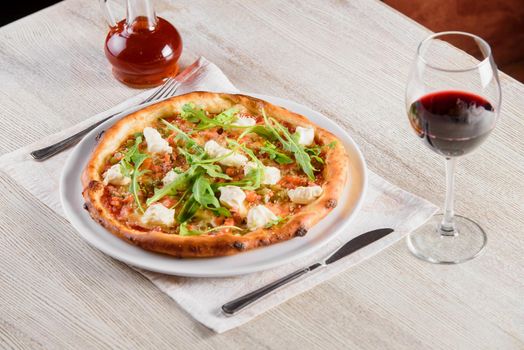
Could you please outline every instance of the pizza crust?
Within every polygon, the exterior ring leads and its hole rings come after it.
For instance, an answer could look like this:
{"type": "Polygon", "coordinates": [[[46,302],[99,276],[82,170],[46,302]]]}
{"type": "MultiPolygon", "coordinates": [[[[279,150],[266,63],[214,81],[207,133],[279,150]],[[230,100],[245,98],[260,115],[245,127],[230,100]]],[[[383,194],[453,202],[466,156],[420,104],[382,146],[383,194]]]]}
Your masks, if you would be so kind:
{"type": "Polygon", "coordinates": [[[93,218],[110,232],[128,242],[147,250],[167,254],[181,258],[213,257],[230,255],[273,244],[306,235],[310,229],[336,207],[348,177],[348,159],[343,145],[333,134],[319,127],[300,115],[256,98],[238,94],[228,94],[204,92],[195,92],[171,98],[150,106],[126,116],[106,131],[93,153],[82,175],[83,195],[88,211],[93,218]],[[324,182],[322,195],[313,202],[301,208],[300,212],[292,216],[290,220],[281,226],[253,231],[241,236],[229,234],[217,236],[182,236],[154,231],[144,231],[129,227],[118,221],[102,203],[104,191],[101,175],[106,159],[132,134],[141,131],[157,119],[178,113],[184,104],[193,102],[211,113],[218,113],[237,104],[244,105],[253,115],[258,115],[262,107],[270,116],[297,126],[315,126],[315,139],[325,145],[337,140],[333,148],[327,149],[323,174],[324,182]]]}

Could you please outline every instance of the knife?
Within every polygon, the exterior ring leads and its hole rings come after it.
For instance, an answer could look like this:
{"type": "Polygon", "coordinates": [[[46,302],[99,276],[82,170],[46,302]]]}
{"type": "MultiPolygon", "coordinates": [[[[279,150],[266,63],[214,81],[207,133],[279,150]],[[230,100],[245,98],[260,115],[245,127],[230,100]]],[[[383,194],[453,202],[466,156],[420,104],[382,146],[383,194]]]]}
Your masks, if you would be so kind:
{"type": "Polygon", "coordinates": [[[352,239],[323,259],[305,268],[296,271],[284,277],[256,290],[222,305],[222,311],[227,315],[232,315],[258,300],[262,297],[288,283],[309,272],[321,267],[325,267],[330,264],[337,261],[370,244],[380,239],[393,232],[394,230],[390,228],[383,228],[364,233],[352,239]]]}

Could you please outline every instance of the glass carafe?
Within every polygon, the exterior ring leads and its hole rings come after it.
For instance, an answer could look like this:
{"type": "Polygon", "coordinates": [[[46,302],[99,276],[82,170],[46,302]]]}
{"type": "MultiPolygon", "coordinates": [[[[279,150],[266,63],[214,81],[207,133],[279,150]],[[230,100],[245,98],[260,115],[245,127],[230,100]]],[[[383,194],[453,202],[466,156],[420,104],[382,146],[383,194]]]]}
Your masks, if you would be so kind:
{"type": "Polygon", "coordinates": [[[162,84],[168,77],[176,75],[178,71],[178,60],[182,51],[182,39],[176,28],[166,20],[156,15],[150,0],[127,0],[127,17],[117,23],[108,5],[109,0],[100,0],[101,7],[109,25],[110,29],[105,42],[105,54],[112,66],[113,75],[120,81],[132,87],[144,88],[156,86],[162,84]]]}

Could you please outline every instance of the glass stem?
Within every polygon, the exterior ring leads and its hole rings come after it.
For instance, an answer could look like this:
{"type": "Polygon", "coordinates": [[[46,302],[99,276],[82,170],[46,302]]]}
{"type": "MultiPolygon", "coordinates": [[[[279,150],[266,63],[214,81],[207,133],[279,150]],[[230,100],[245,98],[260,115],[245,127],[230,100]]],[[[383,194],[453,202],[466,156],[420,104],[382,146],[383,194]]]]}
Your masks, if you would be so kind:
{"type": "Polygon", "coordinates": [[[446,195],[444,207],[444,213],[442,221],[439,230],[442,235],[453,236],[457,234],[457,233],[454,221],[454,177],[456,162],[455,156],[450,158],[446,158],[446,195]]]}

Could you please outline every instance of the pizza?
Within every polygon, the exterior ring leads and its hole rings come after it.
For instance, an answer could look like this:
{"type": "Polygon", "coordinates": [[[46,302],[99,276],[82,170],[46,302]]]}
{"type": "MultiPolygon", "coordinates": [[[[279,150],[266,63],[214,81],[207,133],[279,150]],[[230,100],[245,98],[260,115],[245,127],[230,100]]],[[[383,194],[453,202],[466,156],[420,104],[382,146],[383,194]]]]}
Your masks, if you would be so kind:
{"type": "Polygon", "coordinates": [[[182,258],[226,256],[303,236],[337,206],[348,176],[348,159],[343,145],[333,134],[317,126],[303,116],[256,98],[237,94],[194,92],[166,100],[130,114],[117,122],[105,132],[98,142],[82,175],[83,197],[91,217],[113,234],[130,243],[147,250],[182,258]]]}

